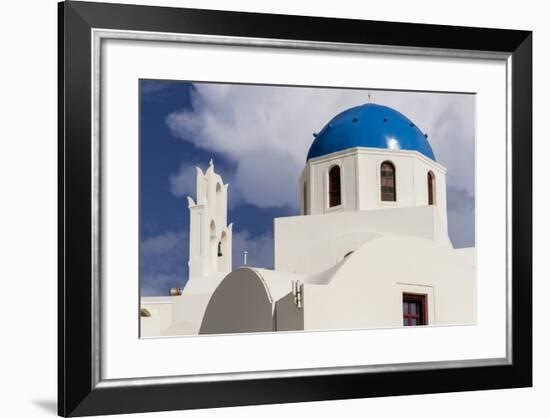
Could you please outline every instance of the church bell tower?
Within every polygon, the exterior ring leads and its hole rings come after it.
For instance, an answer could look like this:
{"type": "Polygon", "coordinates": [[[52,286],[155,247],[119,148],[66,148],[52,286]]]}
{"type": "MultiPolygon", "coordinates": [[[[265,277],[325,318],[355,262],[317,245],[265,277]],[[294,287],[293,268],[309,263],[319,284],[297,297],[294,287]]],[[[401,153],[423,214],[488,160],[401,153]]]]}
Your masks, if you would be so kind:
{"type": "Polygon", "coordinates": [[[204,174],[200,168],[196,166],[196,203],[191,197],[187,196],[190,215],[189,253],[189,280],[222,272],[227,273],[232,270],[232,224],[227,225],[227,200],[228,184],[224,184],[220,175],[215,172],[213,162],[211,158],[208,168],[204,174]]]}

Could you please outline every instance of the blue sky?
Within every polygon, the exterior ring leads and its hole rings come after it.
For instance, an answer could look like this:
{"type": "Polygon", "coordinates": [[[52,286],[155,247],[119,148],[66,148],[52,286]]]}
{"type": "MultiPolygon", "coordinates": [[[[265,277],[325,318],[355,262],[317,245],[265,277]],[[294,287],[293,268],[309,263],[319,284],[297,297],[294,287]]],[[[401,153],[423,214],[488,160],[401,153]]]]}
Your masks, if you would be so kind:
{"type": "MultiPolygon", "coordinates": [[[[273,218],[299,214],[298,177],[303,168],[313,132],[317,132],[336,114],[350,107],[367,102],[369,91],[363,90],[242,85],[169,81],[140,80],[140,285],[142,296],[166,295],[170,287],[183,287],[187,280],[189,218],[186,195],[194,196],[194,165],[205,169],[212,157],[217,172],[230,184],[228,218],[233,224],[233,266],[242,265],[242,252],[247,249],[249,265],[273,268],[273,218]]],[[[429,137],[438,161],[447,167],[447,185],[450,237],[456,247],[474,246],[474,151],[475,99],[473,95],[382,91],[370,91],[373,102],[394,107],[412,119],[429,137]]]]}

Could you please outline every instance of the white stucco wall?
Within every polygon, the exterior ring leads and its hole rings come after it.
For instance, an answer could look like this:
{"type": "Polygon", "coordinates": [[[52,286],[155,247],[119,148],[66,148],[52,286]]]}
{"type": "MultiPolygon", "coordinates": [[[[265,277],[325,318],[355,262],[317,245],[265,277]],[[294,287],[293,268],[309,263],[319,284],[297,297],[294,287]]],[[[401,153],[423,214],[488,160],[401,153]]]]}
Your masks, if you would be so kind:
{"type": "Polygon", "coordinates": [[[430,239],[400,236],[384,236],[375,238],[365,243],[352,254],[325,272],[314,274],[294,274],[262,269],[240,268],[224,278],[210,299],[199,333],[215,333],[337,329],[399,327],[403,326],[403,293],[424,294],[426,298],[428,325],[462,325],[476,323],[476,303],[475,268],[462,253],[430,239]],[[295,281],[299,281],[302,305],[298,307],[292,288],[295,281]]]}
{"type": "Polygon", "coordinates": [[[455,249],[455,252],[465,258],[468,263],[473,266],[477,265],[476,264],[476,254],[475,247],[469,247],[467,248],[463,248],[455,249]]]}
{"type": "MultiPolygon", "coordinates": [[[[358,203],[356,198],[357,184],[357,155],[353,152],[340,152],[323,157],[316,158],[309,161],[305,168],[307,174],[303,174],[302,178],[307,179],[308,205],[308,214],[320,214],[341,211],[352,211],[358,209],[358,203]],[[328,193],[329,171],[335,165],[340,166],[341,188],[341,205],[333,207],[329,207],[328,193]]],[[[299,194],[303,195],[303,186],[299,194]]]]}
{"type": "Polygon", "coordinates": [[[151,317],[140,317],[140,337],[144,338],[154,336],[160,336],[172,324],[173,318],[173,304],[177,297],[145,297],[141,299],[140,308],[145,308],[150,313],[151,317]]]}
{"type": "Polygon", "coordinates": [[[398,235],[419,237],[434,240],[446,246],[451,246],[447,233],[446,225],[441,222],[437,208],[433,206],[419,206],[408,208],[397,208],[382,210],[360,211],[343,211],[322,215],[316,215],[276,218],[274,222],[274,270],[297,273],[312,273],[321,271],[329,268],[342,260],[345,254],[358,248],[367,241],[382,235],[398,235]]]}
{"type": "Polygon", "coordinates": [[[309,160],[300,179],[299,183],[303,214],[304,201],[308,203],[307,213],[312,215],[342,211],[371,210],[403,207],[428,206],[428,196],[427,175],[430,170],[435,175],[435,203],[443,224],[447,225],[446,192],[446,169],[436,162],[415,151],[389,150],[370,148],[352,148],[309,160]],[[385,161],[390,161],[396,168],[396,202],[381,201],[380,184],[380,166],[385,161]],[[335,164],[341,167],[341,196],[342,204],[335,207],[329,207],[328,194],[328,172],[335,164]],[[304,189],[308,197],[304,198],[304,189]]]}
{"type": "Polygon", "coordinates": [[[375,239],[368,242],[344,261],[328,285],[304,284],[304,328],[308,330],[338,328],[402,327],[403,316],[402,299],[404,293],[415,293],[427,295],[428,325],[471,324],[476,322],[475,285],[475,269],[459,254],[452,249],[429,240],[410,237],[392,237],[388,236],[375,239]]]}
{"type": "Polygon", "coordinates": [[[140,307],[148,309],[152,317],[141,317],[141,337],[147,337],[167,335],[194,335],[198,334],[206,308],[211,297],[214,292],[228,272],[221,272],[189,280],[180,296],[142,297],[140,307]]]}

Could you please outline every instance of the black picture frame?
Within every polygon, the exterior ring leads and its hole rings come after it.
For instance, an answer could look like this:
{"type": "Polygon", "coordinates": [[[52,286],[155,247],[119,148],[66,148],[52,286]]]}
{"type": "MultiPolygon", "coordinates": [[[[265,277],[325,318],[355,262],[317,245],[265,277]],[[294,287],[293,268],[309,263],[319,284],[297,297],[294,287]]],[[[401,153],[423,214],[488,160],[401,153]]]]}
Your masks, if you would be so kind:
{"type": "Polygon", "coordinates": [[[532,32],[524,31],[295,16],[67,1],[58,5],[59,26],[58,79],[59,91],[58,114],[59,137],[58,144],[58,224],[58,413],[62,416],[75,416],[266,404],[489,389],[527,387],[532,385],[532,32]],[[96,361],[93,350],[94,297],[92,279],[92,135],[91,81],[92,69],[91,33],[93,28],[228,36],[370,45],[501,52],[509,55],[511,74],[511,227],[511,359],[510,363],[494,365],[308,376],[141,385],[100,386],[93,380],[96,361]],[[410,377],[416,383],[409,386],[410,377]]]}

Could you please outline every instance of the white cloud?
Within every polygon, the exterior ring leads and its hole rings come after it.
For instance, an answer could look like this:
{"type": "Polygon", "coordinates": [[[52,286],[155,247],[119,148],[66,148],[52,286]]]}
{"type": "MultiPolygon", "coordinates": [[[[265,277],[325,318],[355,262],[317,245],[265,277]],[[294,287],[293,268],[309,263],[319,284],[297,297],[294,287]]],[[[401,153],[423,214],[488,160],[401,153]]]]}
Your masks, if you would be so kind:
{"type": "MultiPolygon", "coordinates": [[[[167,116],[166,122],[174,135],[203,149],[221,154],[235,163],[237,168],[232,179],[232,193],[236,193],[247,203],[261,207],[298,206],[298,178],[304,166],[307,152],[313,140],[312,133],[317,132],[335,115],[348,108],[368,102],[368,92],[364,90],[354,90],[211,84],[196,84],[192,94],[192,109],[174,112],[167,116]]],[[[473,193],[473,176],[474,96],[468,95],[381,91],[370,91],[373,102],[394,107],[412,119],[420,129],[428,134],[438,160],[448,168],[448,180],[449,184],[473,193]]],[[[183,173],[180,169],[180,176],[174,177],[173,191],[187,190],[185,180],[177,181],[183,173]]]]}
{"type": "Polygon", "coordinates": [[[163,234],[145,239],[141,243],[140,250],[143,255],[154,255],[171,251],[177,247],[181,245],[181,243],[185,237],[185,234],[181,232],[180,233],[174,232],[168,232],[163,234]]]}
{"type": "Polygon", "coordinates": [[[463,189],[458,189],[452,186],[447,188],[448,218],[448,225],[449,235],[455,248],[471,247],[475,245],[475,224],[474,220],[475,206],[475,198],[463,189]]]}
{"type": "Polygon", "coordinates": [[[170,175],[169,179],[170,185],[170,191],[173,195],[177,197],[194,196],[195,192],[196,184],[196,171],[195,166],[183,162],[180,166],[179,171],[175,174],[170,175]]]}
{"type": "Polygon", "coordinates": [[[244,202],[261,207],[298,206],[298,178],[304,166],[306,154],[313,139],[312,133],[319,131],[330,118],[347,107],[363,103],[366,94],[362,92],[352,97],[340,91],[280,87],[204,84],[195,84],[196,89],[192,95],[192,109],[172,113],[165,119],[174,135],[203,149],[221,154],[236,164],[237,168],[232,181],[232,193],[237,192],[244,202]]]}

